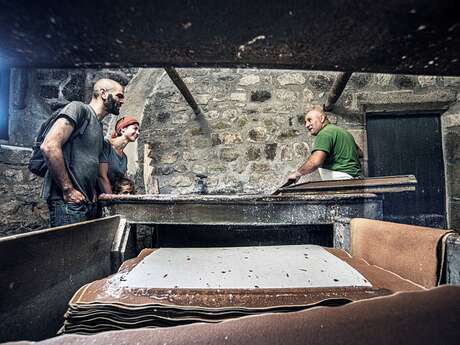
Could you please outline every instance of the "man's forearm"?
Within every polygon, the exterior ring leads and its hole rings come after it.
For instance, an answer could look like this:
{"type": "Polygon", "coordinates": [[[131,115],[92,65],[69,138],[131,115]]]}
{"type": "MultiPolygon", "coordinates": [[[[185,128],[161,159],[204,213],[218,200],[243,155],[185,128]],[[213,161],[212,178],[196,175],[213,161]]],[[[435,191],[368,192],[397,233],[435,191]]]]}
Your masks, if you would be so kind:
{"type": "Polygon", "coordinates": [[[298,173],[302,176],[313,172],[320,166],[316,163],[309,159],[299,168],[297,170],[298,173]]]}
{"type": "Polygon", "coordinates": [[[48,168],[53,179],[61,189],[64,192],[74,188],[73,184],[67,171],[64,160],[63,155],[62,149],[60,147],[56,147],[48,152],[44,152],[44,156],[45,156],[48,168]]]}
{"type": "Polygon", "coordinates": [[[304,175],[309,174],[313,172],[321,166],[325,160],[326,156],[326,153],[322,151],[315,151],[296,171],[288,175],[288,179],[297,179],[304,175]]]}

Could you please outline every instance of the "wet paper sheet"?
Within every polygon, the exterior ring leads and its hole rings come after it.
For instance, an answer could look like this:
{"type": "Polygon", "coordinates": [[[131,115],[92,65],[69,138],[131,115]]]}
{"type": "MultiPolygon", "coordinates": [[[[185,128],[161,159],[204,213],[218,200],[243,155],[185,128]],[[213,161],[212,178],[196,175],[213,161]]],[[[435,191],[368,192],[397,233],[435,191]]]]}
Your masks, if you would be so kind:
{"type": "Polygon", "coordinates": [[[165,248],[144,250],[138,257],[124,263],[117,274],[83,286],[71,299],[62,331],[66,333],[93,333],[110,330],[144,327],[165,327],[200,322],[217,322],[232,318],[263,313],[297,311],[320,305],[336,306],[345,304],[351,301],[387,295],[393,292],[381,283],[389,273],[375,273],[361,261],[355,261],[343,252],[312,245],[290,246],[237,247],[215,248],[165,248]]]}

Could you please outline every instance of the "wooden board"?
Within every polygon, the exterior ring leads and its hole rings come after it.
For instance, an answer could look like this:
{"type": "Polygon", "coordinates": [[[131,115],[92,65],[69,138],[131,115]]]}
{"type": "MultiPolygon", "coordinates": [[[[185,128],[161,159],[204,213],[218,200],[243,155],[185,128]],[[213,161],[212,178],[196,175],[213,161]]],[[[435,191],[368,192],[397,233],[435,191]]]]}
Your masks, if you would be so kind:
{"type": "Polygon", "coordinates": [[[413,175],[399,175],[397,176],[393,176],[375,177],[360,179],[337,180],[308,182],[280,188],[275,194],[281,194],[302,193],[300,194],[331,193],[333,194],[338,193],[391,193],[415,191],[417,183],[416,177],[413,175]]]}

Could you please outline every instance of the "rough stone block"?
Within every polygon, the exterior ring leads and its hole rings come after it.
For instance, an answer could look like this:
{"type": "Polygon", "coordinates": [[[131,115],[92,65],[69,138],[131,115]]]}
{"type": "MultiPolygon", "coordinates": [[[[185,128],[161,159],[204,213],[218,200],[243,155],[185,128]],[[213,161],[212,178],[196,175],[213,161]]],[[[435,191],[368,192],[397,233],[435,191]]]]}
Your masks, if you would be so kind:
{"type": "Polygon", "coordinates": [[[238,133],[223,133],[221,136],[223,145],[224,144],[237,144],[242,143],[242,139],[240,134],[238,133]]]}
{"type": "Polygon", "coordinates": [[[198,136],[200,137],[193,137],[190,143],[189,147],[192,149],[196,149],[196,148],[200,149],[209,148],[212,146],[212,141],[208,137],[204,137],[198,136]]]}
{"type": "Polygon", "coordinates": [[[328,91],[332,85],[334,81],[335,76],[334,75],[326,74],[316,74],[314,75],[309,77],[309,82],[312,87],[317,90],[328,91]]]}
{"type": "Polygon", "coordinates": [[[174,172],[174,168],[171,166],[158,166],[156,167],[155,168],[155,175],[169,175],[174,172]]]}
{"type": "Polygon", "coordinates": [[[237,120],[237,124],[239,128],[242,128],[247,124],[248,120],[246,117],[243,117],[237,120]]]}
{"type": "Polygon", "coordinates": [[[5,163],[9,165],[19,165],[24,166],[28,164],[32,150],[29,148],[17,147],[4,145],[0,145],[0,162],[5,163]]]}
{"type": "Polygon", "coordinates": [[[209,101],[212,97],[212,95],[208,94],[200,94],[195,96],[196,103],[199,104],[203,105],[208,104],[209,101]]]}
{"type": "Polygon", "coordinates": [[[227,162],[231,162],[236,160],[239,156],[239,154],[235,149],[231,148],[223,148],[220,153],[220,158],[225,161],[227,162]]]}
{"type": "Polygon", "coordinates": [[[165,123],[166,121],[170,119],[171,115],[169,112],[161,112],[157,114],[157,121],[161,123],[165,123]]]}
{"type": "Polygon", "coordinates": [[[411,90],[404,90],[381,92],[362,92],[357,94],[357,97],[359,104],[364,105],[365,104],[368,110],[387,110],[395,108],[400,109],[404,107],[410,106],[416,109],[420,109],[424,104],[441,106],[446,105],[456,100],[456,94],[453,90],[437,90],[421,93],[416,93],[411,90]]]}
{"type": "Polygon", "coordinates": [[[286,73],[277,77],[277,81],[282,85],[301,85],[305,83],[305,78],[302,74],[298,73],[286,73]]]}
{"type": "Polygon", "coordinates": [[[366,87],[370,83],[371,79],[371,75],[366,73],[353,73],[349,81],[350,86],[351,86],[356,89],[362,89],[366,87]]]}
{"type": "Polygon", "coordinates": [[[268,143],[270,144],[265,144],[264,153],[265,151],[265,158],[273,161],[276,156],[277,148],[278,143],[268,143]]]}
{"type": "Polygon", "coordinates": [[[2,172],[3,176],[6,177],[7,181],[14,184],[24,182],[24,176],[21,170],[19,169],[14,168],[12,169],[7,169],[2,172]]]}
{"type": "Polygon", "coordinates": [[[39,69],[35,71],[35,78],[40,81],[47,80],[51,79],[51,75],[52,71],[51,70],[43,69],[39,69]]]}
{"type": "Polygon", "coordinates": [[[192,185],[194,181],[189,177],[187,176],[173,176],[169,181],[169,185],[177,187],[187,187],[192,185]]]}
{"type": "Polygon", "coordinates": [[[30,77],[28,71],[24,69],[11,69],[11,84],[10,95],[12,100],[12,104],[13,108],[20,110],[26,108],[26,102],[27,96],[30,77]]]}
{"type": "Polygon", "coordinates": [[[267,136],[267,132],[265,128],[259,127],[257,127],[252,129],[248,132],[249,140],[253,142],[260,142],[265,141],[267,136]]]}
{"type": "MultiPolygon", "coordinates": [[[[221,163],[210,163],[207,167],[208,173],[213,174],[219,174],[227,171],[227,166],[221,163]]],[[[209,179],[208,177],[208,181],[209,183],[209,179]]]]}
{"type": "Polygon", "coordinates": [[[245,102],[247,101],[247,97],[246,93],[231,93],[230,96],[230,98],[232,101],[245,102]]]}
{"type": "Polygon", "coordinates": [[[243,183],[237,177],[231,176],[225,176],[223,177],[221,186],[226,194],[230,194],[239,193],[243,192],[243,183]]]}
{"type": "Polygon", "coordinates": [[[450,216],[450,228],[454,229],[458,232],[460,232],[460,199],[454,199],[449,202],[450,216]]]}
{"type": "Polygon", "coordinates": [[[280,157],[282,161],[291,161],[293,158],[293,153],[291,147],[288,145],[284,145],[280,147],[280,157]]]}
{"type": "Polygon", "coordinates": [[[164,164],[172,164],[176,162],[179,156],[179,152],[175,151],[175,152],[167,154],[163,154],[159,156],[159,161],[164,164]]]}
{"type": "Polygon", "coordinates": [[[256,75],[250,74],[252,75],[247,75],[242,77],[239,82],[239,85],[244,86],[253,85],[259,83],[260,79],[261,78],[257,75],[256,75]]]}
{"type": "Polygon", "coordinates": [[[59,96],[59,90],[57,86],[55,85],[41,85],[39,89],[39,94],[41,97],[48,98],[58,98],[59,96]]]}
{"type": "Polygon", "coordinates": [[[190,118],[189,114],[185,113],[177,113],[173,115],[171,119],[172,119],[172,124],[176,125],[187,124],[190,122],[190,118]]]}
{"type": "Polygon", "coordinates": [[[194,161],[198,160],[198,158],[197,154],[193,151],[184,151],[183,154],[183,159],[186,161],[194,161]]]}
{"type": "Polygon", "coordinates": [[[214,125],[212,126],[216,129],[219,130],[231,128],[231,126],[232,126],[230,122],[224,121],[220,121],[218,122],[214,125]]]}
{"type": "Polygon", "coordinates": [[[263,90],[259,90],[251,92],[251,101],[254,102],[263,102],[268,100],[271,98],[271,94],[269,91],[263,90]]]}
{"type": "Polygon", "coordinates": [[[226,110],[222,112],[221,118],[224,120],[230,121],[237,118],[241,115],[241,111],[236,109],[226,109],[226,110]]]}
{"type": "Polygon", "coordinates": [[[73,72],[70,79],[64,86],[62,90],[62,95],[63,93],[64,98],[70,101],[85,101],[84,97],[85,91],[85,75],[82,71],[77,73],[73,72]]]}
{"type": "Polygon", "coordinates": [[[460,126],[455,126],[450,128],[444,133],[445,143],[445,156],[448,163],[452,163],[456,162],[460,160],[460,126]]]}
{"type": "Polygon", "coordinates": [[[251,169],[253,172],[260,173],[267,172],[271,170],[271,168],[270,164],[264,163],[254,163],[251,165],[251,169]]]}
{"type": "Polygon", "coordinates": [[[374,74],[371,82],[378,86],[382,87],[386,87],[390,85],[392,77],[392,75],[390,74],[374,74]]]}
{"type": "Polygon", "coordinates": [[[56,69],[51,71],[51,78],[57,80],[61,80],[61,81],[67,78],[69,73],[68,70],[56,69]]]}
{"type": "Polygon", "coordinates": [[[396,75],[394,78],[394,83],[397,88],[402,89],[412,89],[418,86],[418,81],[417,76],[405,75],[396,75]]]}
{"type": "Polygon", "coordinates": [[[429,87],[436,86],[437,82],[437,77],[435,76],[418,76],[417,78],[419,83],[421,87],[429,87]]]}
{"type": "Polygon", "coordinates": [[[194,164],[191,170],[194,174],[207,174],[207,170],[205,166],[197,164],[195,166],[194,164]]]}
{"type": "Polygon", "coordinates": [[[246,157],[248,161],[253,161],[258,160],[261,156],[261,152],[260,148],[256,147],[249,147],[246,153],[246,157]]]}
{"type": "Polygon", "coordinates": [[[208,111],[204,113],[205,117],[206,117],[211,120],[215,120],[219,118],[219,112],[215,110],[212,110],[208,111]]]}
{"type": "Polygon", "coordinates": [[[296,103],[298,100],[298,96],[296,92],[290,90],[286,90],[282,89],[280,90],[276,90],[275,95],[276,93],[276,98],[280,100],[284,103],[296,103]]]}
{"type": "Polygon", "coordinates": [[[456,87],[456,88],[460,87],[460,77],[442,77],[444,82],[444,86],[449,87],[456,87]]]}
{"type": "Polygon", "coordinates": [[[310,149],[308,144],[304,142],[300,143],[295,143],[294,146],[294,153],[296,158],[305,159],[310,155],[310,149]]]}
{"type": "Polygon", "coordinates": [[[216,146],[222,144],[222,141],[219,134],[214,133],[212,134],[211,135],[211,140],[212,146],[216,146]]]}
{"type": "Polygon", "coordinates": [[[288,129],[283,131],[278,135],[277,139],[281,141],[283,140],[296,138],[296,137],[300,135],[300,131],[295,129],[288,129]]]}
{"type": "Polygon", "coordinates": [[[183,173],[189,171],[189,169],[183,164],[179,164],[174,166],[174,171],[176,172],[183,173]]]}
{"type": "Polygon", "coordinates": [[[184,78],[183,79],[184,82],[187,86],[187,84],[191,84],[195,83],[195,79],[192,77],[186,77],[184,78]]]}
{"type": "Polygon", "coordinates": [[[312,91],[308,88],[305,88],[302,93],[303,101],[303,106],[304,110],[305,110],[311,106],[311,103],[314,99],[314,95],[312,91]]]}
{"type": "Polygon", "coordinates": [[[448,164],[447,167],[446,175],[448,175],[448,181],[450,181],[450,195],[451,197],[455,197],[460,199],[460,162],[455,163],[457,164],[448,164]]]}
{"type": "Polygon", "coordinates": [[[442,125],[445,129],[446,128],[457,126],[460,126],[460,112],[456,113],[458,114],[448,114],[442,115],[441,119],[442,121],[442,125]]]}
{"type": "Polygon", "coordinates": [[[194,127],[190,129],[190,135],[193,136],[201,135],[202,133],[202,129],[199,127],[194,127]]]}

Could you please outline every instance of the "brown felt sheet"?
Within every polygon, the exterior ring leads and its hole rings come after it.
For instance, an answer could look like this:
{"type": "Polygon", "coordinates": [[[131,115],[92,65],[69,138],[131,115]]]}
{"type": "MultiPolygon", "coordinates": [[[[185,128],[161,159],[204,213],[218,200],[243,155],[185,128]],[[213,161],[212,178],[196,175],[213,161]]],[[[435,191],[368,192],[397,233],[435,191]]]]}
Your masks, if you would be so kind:
{"type": "Polygon", "coordinates": [[[415,283],[427,288],[436,287],[442,267],[443,250],[442,239],[452,231],[438,229],[359,218],[355,218],[350,222],[351,238],[351,253],[353,258],[366,260],[370,265],[375,265],[399,275],[415,283]]]}
{"type": "MultiPolygon", "coordinates": [[[[238,345],[289,345],[300,344],[319,345],[352,344],[356,345],[401,344],[408,345],[433,344],[456,345],[460,336],[460,286],[444,286],[424,291],[398,293],[394,295],[354,302],[340,307],[319,307],[301,311],[282,314],[267,314],[230,320],[215,324],[195,324],[171,328],[153,329],[146,328],[102,333],[92,336],[66,335],[35,343],[41,345],[56,345],[67,344],[71,345],[94,344],[98,345],[123,344],[155,345],[164,344],[173,345],[186,344],[207,345],[215,344],[238,345]]],[[[20,342],[15,345],[27,345],[31,342],[20,342]]]]}
{"type": "Polygon", "coordinates": [[[199,322],[213,323],[233,318],[266,313],[280,313],[293,312],[315,307],[344,305],[350,302],[389,295],[395,292],[424,290],[425,288],[385,269],[370,264],[361,258],[352,257],[344,251],[332,248],[326,248],[329,252],[347,263],[361,273],[372,285],[371,287],[363,286],[328,287],[316,288],[214,289],[154,288],[132,288],[119,286],[123,277],[140,263],[147,255],[154,255],[155,249],[144,249],[138,257],[127,261],[122,265],[118,273],[86,285],[77,291],[69,303],[69,308],[65,316],[63,333],[72,333],[91,334],[105,331],[146,327],[160,327],[177,326],[199,322]]]}

